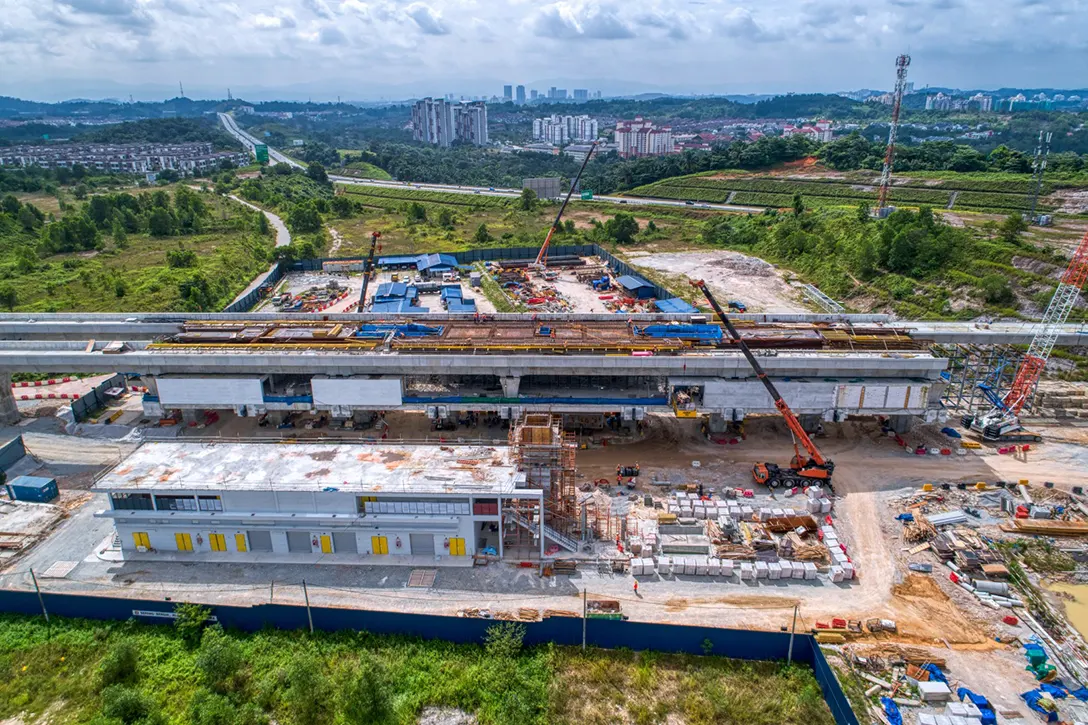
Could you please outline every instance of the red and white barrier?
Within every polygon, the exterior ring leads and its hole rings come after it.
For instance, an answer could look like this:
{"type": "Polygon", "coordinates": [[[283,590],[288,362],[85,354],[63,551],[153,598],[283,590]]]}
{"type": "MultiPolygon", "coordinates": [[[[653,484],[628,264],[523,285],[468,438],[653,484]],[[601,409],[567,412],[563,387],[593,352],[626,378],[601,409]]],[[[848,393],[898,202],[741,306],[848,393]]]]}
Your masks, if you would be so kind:
{"type": "Polygon", "coordinates": [[[31,381],[25,381],[17,383],[13,383],[11,387],[14,388],[37,387],[47,386],[71,382],[74,379],[70,377],[65,377],[60,379],[54,379],[31,381]]]}

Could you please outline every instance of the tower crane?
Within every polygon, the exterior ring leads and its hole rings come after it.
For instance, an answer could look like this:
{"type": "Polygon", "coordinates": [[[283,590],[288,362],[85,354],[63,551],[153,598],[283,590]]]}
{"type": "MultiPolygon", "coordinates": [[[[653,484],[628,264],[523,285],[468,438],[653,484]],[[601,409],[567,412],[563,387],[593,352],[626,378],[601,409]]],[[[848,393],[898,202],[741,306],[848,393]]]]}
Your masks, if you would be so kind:
{"type": "Polygon", "coordinates": [[[753,468],[753,480],[772,489],[810,483],[823,483],[833,492],[831,479],[835,464],[824,456],[803,428],[798,418],[792,411],[710,291],[703,280],[690,282],[702,292],[719,319],[726,328],[731,339],[737,344],[751,367],[770,395],[776,408],[782,415],[792,435],[794,444],[794,455],[789,468],[784,469],[775,463],[757,462],[753,468]],[[800,447],[805,449],[807,457],[801,455],[800,447]]]}
{"type": "Polygon", "coordinates": [[[1031,396],[1051,354],[1061,330],[1088,278],[1088,233],[1086,233],[1073,255],[1049,304],[1028,350],[1018,368],[1010,388],[1003,397],[991,390],[983,389],[992,405],[988,412],[964,415],[962,421],[965,428],[981,430],[984,439],[992,441],[1039,440],[1039,435],[1024,432],[1018,415],[1031,396]]]}
{"type": "Polygon", "coordinates": [[[593,153],[596,149],[598,141],[593,141],[576,176],[572,181],[570,188],[560,207],[552,225],[534,263],[529,266],[532,270],[543,271],[547,266],[547,254],[552,236],[558,230],[561,218],[582,175],[593,153]]]}

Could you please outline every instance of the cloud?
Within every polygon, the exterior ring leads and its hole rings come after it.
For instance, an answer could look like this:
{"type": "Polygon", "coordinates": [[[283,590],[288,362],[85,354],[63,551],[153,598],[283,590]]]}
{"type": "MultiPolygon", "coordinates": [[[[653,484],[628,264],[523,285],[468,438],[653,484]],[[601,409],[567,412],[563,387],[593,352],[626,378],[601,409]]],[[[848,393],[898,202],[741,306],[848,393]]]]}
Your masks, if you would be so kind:
{"type": "Polygon", "coordinates": [[[331,19],[333,14],[324,0],[303,0],[302,5],[311,12],[321,18],[326,19],[331,19]]]}
{"type": "Polygon", "coordinates": [[[718,22],[717,27],[720,32],[733,38],[755,42],[773,42],[783,39],[782,33],[770,31],[756,21],[751,12],[743,8],[736,8],[718,22]]]}
{"type": "Polygon", "coordinates": [[[655,10],[638,15],[634,19],[635,24],[665,30],[668,37],[675,40],[686,40],[693,36],[693,31],[697,29],[697,21],[690,13],[678,13],[670,11],[659,11],[655,10]]]}
{"type": "Polygon", "coordinates": [[[450,33],[450,29],[443,20],[441,13],[422,3],[417,2],[407,7],[404,13],[412,19],[424,34],[433,35],[446,35],[450,33]]]}
{"type": "Polygon", "coordinates": [[[603,6],[595,3],[581,4],[574,4],[567,2],[561,2],[543,7],[531,22],[533,33],[540,37],[560,39],[592,39],[611,40],[632,38],[636,35],[629,25],[620,18],[620,13],[611,6],[603,6]]]}
{"type": "Polygon", "coordinates": [[[276,15],[270,15],[259,13],[251,18],[250,25],[255,28],[261,30],[289,29],[296,27],[297,23],[290,11],[279,9],[276,15]]]}
{"type": "Polygon", "coordinates": [[[136,27],[149,27],[154,25],[154,19],[138,0],[57,0],[58,10],[67,8],[77,14],[102,17],[112,23],[136,27]]]}
{"type": "Polygon", "coordinates": [[[326,46],[339,45],[343,45],[348,43],[348,38],[341,29],[335,26],[326,26],[321,28],[318,34],[318,39],[321,44],[326,46]]]}

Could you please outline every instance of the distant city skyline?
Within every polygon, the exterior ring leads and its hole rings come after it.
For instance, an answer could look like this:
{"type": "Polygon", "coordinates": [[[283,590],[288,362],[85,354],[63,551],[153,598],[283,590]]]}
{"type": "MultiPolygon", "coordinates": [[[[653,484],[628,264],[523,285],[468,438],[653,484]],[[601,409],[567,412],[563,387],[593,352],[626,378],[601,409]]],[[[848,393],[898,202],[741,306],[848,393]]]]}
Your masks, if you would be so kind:
{"type": "Polygon", "coordinates": [[[1088,19],[1080,0],[879,0],[863,4],[786,0],[629,0],[626,4],[601,0],[483,4],[478,0],[281,0],[277,2],[184,0],[7,0],[0,24],[0,94],[51,101],[74,97],[162,99],[182,81],[191,97],[224,97],[229,86],[235,96],[258,100],[402,99],[448,93],[490,97],[509,82],[532,88],[600,89],[607,95],[661,92],[688,94],[831,92],[854,88],[890,88],[896,54],[908,50],[913,55],[912,78],[916,84],[981,89],[1005,87],[1058,88],[1081,86],[1088,41],[1088,19]]]}

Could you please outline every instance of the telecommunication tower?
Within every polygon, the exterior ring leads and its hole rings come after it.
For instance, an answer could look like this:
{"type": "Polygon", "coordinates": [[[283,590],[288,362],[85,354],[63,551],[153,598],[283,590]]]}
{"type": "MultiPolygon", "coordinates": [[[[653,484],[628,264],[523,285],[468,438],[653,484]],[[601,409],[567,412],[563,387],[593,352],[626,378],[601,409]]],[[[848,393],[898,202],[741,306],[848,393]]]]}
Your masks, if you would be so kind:
{"type": "Polygon", "coordinates": [[[1039,223],[1036,213],[1038,201],[1040,195],[1053,133],[1040,131],[1033,161],[1033,179],[1034,185],[1031,211],[1029,223],[1039,223]]]}
{"type": "Polygon", "coordinates": [[[907,69],[911,61],[910,55],[899,55],[896,61],[896,69],[897,79],[894,92],[892,115],[889,137],[881,178],[877,209],[878,216],[884,216],[891,179],[901,107],[906,83],[907,69]]]}

